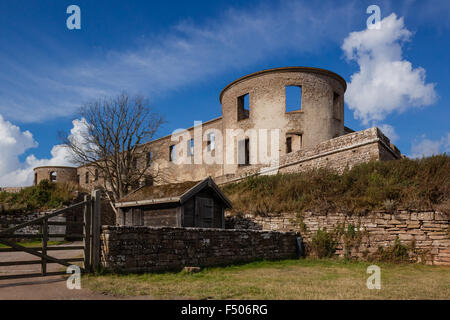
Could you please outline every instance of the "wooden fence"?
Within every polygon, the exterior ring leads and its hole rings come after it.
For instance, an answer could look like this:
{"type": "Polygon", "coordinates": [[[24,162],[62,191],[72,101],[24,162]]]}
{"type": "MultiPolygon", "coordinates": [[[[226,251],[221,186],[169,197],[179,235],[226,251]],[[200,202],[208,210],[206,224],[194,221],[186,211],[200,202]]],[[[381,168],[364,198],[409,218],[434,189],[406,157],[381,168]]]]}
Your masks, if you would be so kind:
{"type": "Polygon", "coordinates": [[[4,261],[0,258],[0,267],[41,264],[41,273],[36,273],[14,274],[0,275],[0,280],[57,275],[66,274],[66,271],[61,271],[47,272],[47,264],[54,263],[67,267],[72,265],[77,262],[83,262],[80,268],[82,272],[90,272],[96,270],[100,264],[100,243],[101,221],[101,190],[94,190],[91,195],[86,195],[83,201],[62,209],[56,211],[39,218],[9,228],[0,232],[0,242],[8,247],[4,248],[0,248],[0,254],[6,252],[24,252],[40,258],[39,260],[22,260],[4,261]],[[71,224],[83,224],[83,234],[49,234],[49,226],[54,225],[68,225],[71,224]],[[51,221],[50,219],[64,214],[71,210],[83,205],[83,222],[57,221],[51,221]],[[68,245],[48,246],[49,238],[57,238],[55,237],[74,238],[83,238],[83,245],[79,246],[75,245],[68,245]],[[61,251],[64,250],[83,250],[83,257],[77,257],[62,259],[57,258],[49,255],[48,251],[61,251]],[[17,239],[38,239],[42,242],[40,247],[26,247],[17,242],[17,239]],[[20,230],[31,225],[41,225],[41,232],[38,234],[30,234],[16,233],[20,230]]]}

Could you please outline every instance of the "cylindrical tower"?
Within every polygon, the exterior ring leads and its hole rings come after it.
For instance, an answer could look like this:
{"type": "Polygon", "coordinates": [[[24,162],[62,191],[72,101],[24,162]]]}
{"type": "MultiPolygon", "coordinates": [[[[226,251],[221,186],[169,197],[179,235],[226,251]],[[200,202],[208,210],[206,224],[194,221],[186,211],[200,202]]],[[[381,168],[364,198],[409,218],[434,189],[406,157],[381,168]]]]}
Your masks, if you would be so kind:
{"type": "Polygon", "coordinates": [[[55,182],[59,183],[70,182],[77,184],[78,182],[77,172],[77,168],[73,167],[63,166],[42,166],[34,168],[34,185],[37,185],[41,181],[45,179],[51,182],[55,182]]]}
{"type": "MultiPolygon", "coordinates": [[[[344,95],[346,88],[346,82],[342,77],[328,70],[305,67],[285,67],[265,70],[244,76],[231,83],[223,89],[220,95],[223,117],[223,129],[280,129],[279,141],[280,155],[308,147],[344,134],[344,95]],[[297,109],[291,110],[286,104],[286,90],[292,87],[299,93],[297,109]]],[[[236,169],[235,165],[230,166],[226,164],[224,168],[224,173],[233,173],[236,169]]]]}

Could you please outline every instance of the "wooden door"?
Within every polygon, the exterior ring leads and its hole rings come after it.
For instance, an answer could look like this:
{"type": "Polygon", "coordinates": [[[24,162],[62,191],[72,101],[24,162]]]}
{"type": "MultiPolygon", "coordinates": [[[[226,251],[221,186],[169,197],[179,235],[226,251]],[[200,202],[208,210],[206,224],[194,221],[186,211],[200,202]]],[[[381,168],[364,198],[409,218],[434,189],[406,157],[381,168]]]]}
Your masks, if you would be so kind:
{"type": "Polygon", "coordinates": [[[214,215],[214,203],[213,199],[209,198],[200,197],[196,197],[196,227],[210,228],[213,227],[214,215]]]}

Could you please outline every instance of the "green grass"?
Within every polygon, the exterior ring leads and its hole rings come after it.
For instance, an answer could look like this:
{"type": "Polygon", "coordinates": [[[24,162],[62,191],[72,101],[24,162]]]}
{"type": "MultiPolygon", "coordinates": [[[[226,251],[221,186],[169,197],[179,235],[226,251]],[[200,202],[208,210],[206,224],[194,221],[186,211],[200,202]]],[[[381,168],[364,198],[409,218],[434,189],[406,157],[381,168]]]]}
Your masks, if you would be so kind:
{"type": "MultiPolygon", "coordinates": [[[[25,247],[41,247],[42,245],[42,241],[31,241],[27,242],[20,242],[16,243],[18,244],[25,247]]],[[[48,241],[47,244],[49,246],[60,245],[65,244],[68,242],[66,241],[48,241]]],[[[9,246],[2,244],[0,244],[0,248],[9,248],[9,246]]]]}
{"type": "Polygon", "coordinates": [[[369,275],[365,272],[370,263],[330,259],[322,260],[302,259],[300,260],[264,261],[225,267],[207,268],[198,273],[154,273],[121,275],[117,274],[91,275],[83,277],[82,285],[94,291],[116,296],[135,296],[144,295],[158,299],[450,299],[450,267],[427,266],[415,264],[396,264],[376,263],[381,269],[381,290],[368,290],[365,283],[369,275]]]}
{"type": "Polygon", "coordinates": [[[370,210],[383,209],[391,210],[396,208],[427,209],[433,208],[446,212],[450,212],[450,156],[444,154],[418,160],[404,159],[392,161],[375,161],[358,165],[340,175],[334,172],[323,169],[300,173],[250,177],[243,181],[224,186],[223,190],[233,203],[233,212],[241,212],[257,214],[292,212],[302,212],[306,210],[323,211],[335,210],[343,212],[360,214],[370,210]]]}

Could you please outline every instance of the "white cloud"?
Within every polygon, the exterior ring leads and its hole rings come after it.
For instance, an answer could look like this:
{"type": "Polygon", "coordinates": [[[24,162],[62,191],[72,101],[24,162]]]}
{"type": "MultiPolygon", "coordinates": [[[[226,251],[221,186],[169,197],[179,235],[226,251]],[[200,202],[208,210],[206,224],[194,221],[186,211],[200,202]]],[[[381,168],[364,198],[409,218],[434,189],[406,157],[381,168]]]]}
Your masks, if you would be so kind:
{"type": "Polygon", "coordinates": [[[399,138],[398,134],[396,132],[394,127],[388,124],[381,124],[377,126],[383,133],[383,134],[389,138],[392,143],[395,143],[399,138]]]}
{"type": "Polygon", "coordinates": [[[33,138],[32,134],[28,131],[22,132],[19,127],[18,127],[7,121],[6,122],[1,114],[0,116],[0,175],[3,175],[15,169],[20,155],[30,148],[34,148],[38,146],[37,142],[33,138]]]}
{"type": "MultiPolygon", "coordinates": [[[[19,157],[29,149],[39,146],[29,131],[21,131],[19,127],[14,125],[10,121],[5,121],[0,114],[0,148],[2,151],[0,154],[0,186],[25,186],[32,185],[33,181],[33,168],[39,166],[47,166],[52,165],[59,166],[72,165],[69,150],[61,145],[54,145],[51,151],[51,158],[47,159],[38,159],[32,154],[27,157],[24,162],[20,162],[19,157]]],[[[86,128],[84,119],[72,121],[73,127],[70,132],[70,137],[80,141],[83,131],[86,128]]]]}
{"type": "Polygon", "coordinates": [[[356,60],[360,68],[358,72],[352,75],[346,94],[346,101],[350,109],[354,111],[355,118],[362,120],[364,124],[368,124],[371,120],[380,121],[393,112],[402,112],[412,107],[432,105],[436,100],[437,96],[434,88],[435,84],[426,84],[425,79],[425,69],[419,67],[414,69],[409,61],[402,59],[402,47],[403,43],[410,40],[412,34],[404,25],[403,18],[398,18],[394,13],[381,20],[381,29],[364,30],[350,33],[343,43],[342,48],[348,60],[356,60]]]}
{"type": "Polygon", "coordinates": [[[416,141],[412,143],[411,150],[411,155],[408,157],[414,158],[418,158],[430,156],[435,155],[442,153],[450,153],[450,132],[449,132],[439,140],[432,140],[428,139],[424,136],[421,137],[421,141],[416,141]]]}

